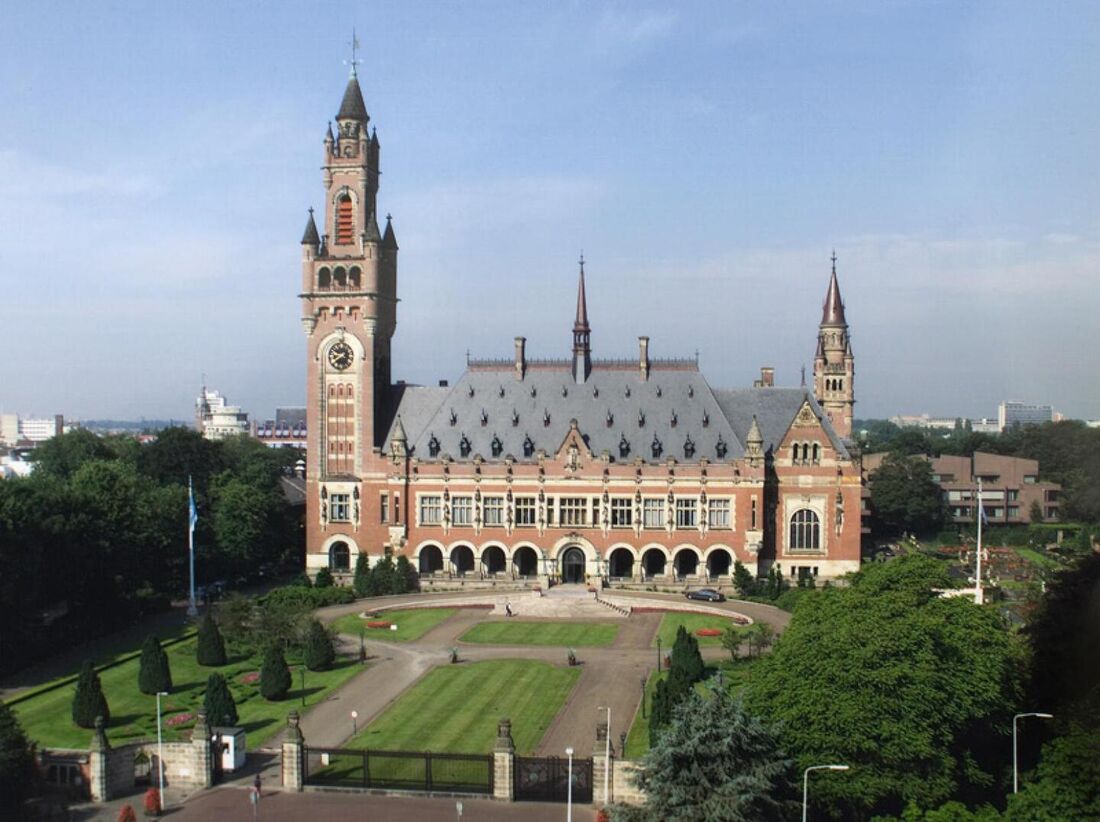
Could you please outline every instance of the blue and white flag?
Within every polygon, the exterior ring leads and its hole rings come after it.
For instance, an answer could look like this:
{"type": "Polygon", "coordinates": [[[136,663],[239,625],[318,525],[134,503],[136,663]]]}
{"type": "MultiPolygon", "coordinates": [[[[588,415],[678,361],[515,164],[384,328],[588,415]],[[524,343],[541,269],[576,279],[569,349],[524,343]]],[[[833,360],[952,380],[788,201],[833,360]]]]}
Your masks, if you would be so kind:
{"type": "Polygon", "coordinates": [[[189,526],[192,532],[198,520],[197,510],[194,499],[191,478],[189,475],[189,526]]]}

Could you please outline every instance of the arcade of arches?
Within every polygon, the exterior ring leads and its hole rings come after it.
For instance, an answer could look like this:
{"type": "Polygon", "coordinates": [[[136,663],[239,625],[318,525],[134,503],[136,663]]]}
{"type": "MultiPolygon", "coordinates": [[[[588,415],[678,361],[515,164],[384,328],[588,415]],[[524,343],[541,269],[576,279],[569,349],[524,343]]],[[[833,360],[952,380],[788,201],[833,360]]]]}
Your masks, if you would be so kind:
{"type": "Polygon", "coordinates": [[[650,546],[640,551],[621,545],[613,547],[603,556],[598,555],[593,559],[581,545],[567,544],[552,552],[547,552],[525,543],[511,548],[498,544],[489,544],[479,549],[468,543],[457,543],[449,547],[435,543],[426,543],[416,551],[416,564],[421,575],[427,577],[468,577],[489,579],[518,578],[533,578],[546,574],[567,582],[582,582],[592,575],[627,581],[682,580],[715,582],[732,577],[735,561],[734,551],[725,547],[714,547],[704,553],[692,546],[680,546],[670,551],[662,547],[650,546]]]}

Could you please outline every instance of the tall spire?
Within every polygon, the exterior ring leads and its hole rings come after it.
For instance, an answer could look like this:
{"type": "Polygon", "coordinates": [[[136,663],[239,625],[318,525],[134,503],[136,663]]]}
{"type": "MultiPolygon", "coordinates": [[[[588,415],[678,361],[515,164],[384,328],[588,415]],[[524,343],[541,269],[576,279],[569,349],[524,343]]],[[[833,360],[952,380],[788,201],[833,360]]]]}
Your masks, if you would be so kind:
{"type": "Polygon", "coordinates": [[[580,271],[578,285],[576,314],[573,332],[573,365],[574,377],[579,384],[585,382],[591,371],[590,330],[587,313],[584,267],[584,259],[582,253],[579,262],[580,271]]]}
{"type": "Polygon", "coordinates": [[[835,249],[831,257],[832,263],[832,271],[829,285],[823,308],[822,325],[846,325],[844,306],[840,293],[836,270],[836,258],[835,249]]]}

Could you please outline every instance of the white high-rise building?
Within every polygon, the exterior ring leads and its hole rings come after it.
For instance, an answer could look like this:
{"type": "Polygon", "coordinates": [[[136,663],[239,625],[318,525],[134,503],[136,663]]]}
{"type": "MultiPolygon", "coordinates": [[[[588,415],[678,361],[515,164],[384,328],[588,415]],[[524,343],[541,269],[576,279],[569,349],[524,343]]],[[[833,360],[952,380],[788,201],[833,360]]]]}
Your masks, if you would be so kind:
{"type": "Polygon", "coordinates": [[[998,422],[1001,432],[1015,425],[1037,425],[1054,421],[1056,415],[1051,405],[1037,405],[1014,401],[1001,402],[998,408],[998,422]]]}
{"type": "Polygon", "coordinates": [[[249,432],[248,412],[243,412],[239,406],[229,405],[224,397],[217,390],[207,390],[204,385],[201,395],[196,401],[196,423],[198,429],[206,439],[216,440],[249,432]]]}

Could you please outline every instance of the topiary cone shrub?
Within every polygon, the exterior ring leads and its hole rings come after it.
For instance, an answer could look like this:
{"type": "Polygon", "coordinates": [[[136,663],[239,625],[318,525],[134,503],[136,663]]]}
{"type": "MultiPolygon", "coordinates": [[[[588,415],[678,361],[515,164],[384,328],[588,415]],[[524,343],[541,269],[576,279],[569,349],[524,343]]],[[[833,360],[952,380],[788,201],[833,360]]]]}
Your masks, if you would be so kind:
{"type": "Polygon", "coordinates": [[[208,612],[200,624],[197,637],[196,658],[199,665],[208,667],[223,666],[227,661],[224,641],[217,624],[208,612]]]}
{"type": "Polygon", "coordinates": [[[224,676],[219,673],[214,673],[209,676],[203,703],[209,724],[213,726],[232,726],[238,723],[238,714],[234,700],[224,676]]]}
{"type": "Polygon", "coordinates": [[[143,693],[150,695],[154,695],[159,692],[170,692],[172,688],[171,675],[167,656],[161,647],[158,638],[154,635],[149,635],[143,644],[141,652],[138,679],[139,690],[143,693]]]}
{"type": "Polygon", "coordinates": [[[90,660],[86,660],[83,665],[79,676],[72,706],[72,717],[75,724],[80,727],[90,729],[95,727],[96,716],[103,716],[105,725],[109,724],[110,715],[108,705],[103,693],[101,684],[93,664],[90,660]]]}
{"type": "Polygon", "coordinates": [[[335,659],[335,651],[331,637],[322,624],[317,620],[312,620],[307,634],[304,652],[304,661],[307,668],[312,671],[323,671],[331,669],[335,659]]]}
{"type": "Polygon", "coordinates": [[[270,702],[285,699],[291,685],[291,675],[282,652],[278,647],[272,645],[265,653],[260,673],[260,694],[270,702]]]}

